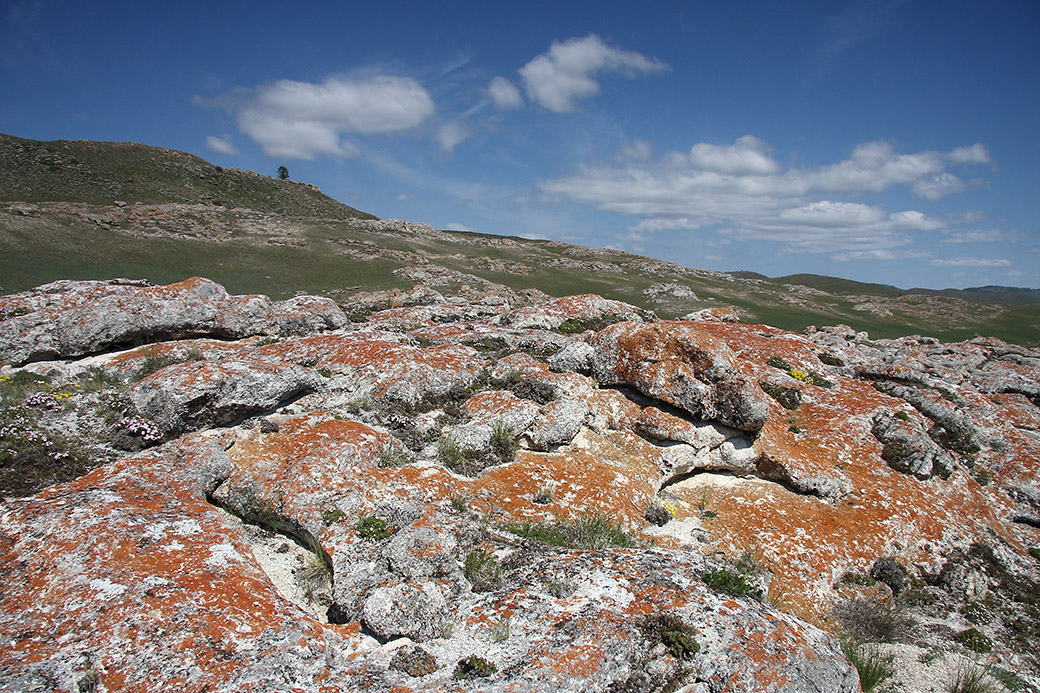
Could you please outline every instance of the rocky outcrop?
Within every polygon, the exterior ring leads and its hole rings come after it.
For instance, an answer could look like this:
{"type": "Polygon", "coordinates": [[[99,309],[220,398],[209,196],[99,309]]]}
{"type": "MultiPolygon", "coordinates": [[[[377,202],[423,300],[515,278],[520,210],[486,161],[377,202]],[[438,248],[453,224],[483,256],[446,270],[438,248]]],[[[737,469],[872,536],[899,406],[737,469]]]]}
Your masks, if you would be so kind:
{"type": "Polygon", "coordinates": [[[840,326],[798,335],[768,327],[718,321],[663,321],[591,295],[517,309],[491,297],[464,300],[416,290],[414,305],[353,310],[351,323],[328,301],[310,298],[272,304],[261,296],[238,300],[197,279],[167,288],[129,282],[66,287],[68,318],[47,288],[22,294],[0,325],[22,355],[0,371],[1,465],[34,463],[36,485],[0,503],[0,686],[1,690],[509,690],[855,691],[856,673],[831,636],[862,600],[900,607],[919,624],[906,630],[904,669],[925,666],[918,656],[934,648],[970,655],[956,637],[971,627],[986,636],[994,663],[1034,684],[1040,543],[1040,412],[1031,395],[1040,353],[984,340],[945,345],[918,338],[875,341],[840,326]],[[119,294],[126,300],[100,301],[94,332],[115,335],[131,318],[111,306],[143,305],[192,290],[214,298],[213,317],[174,329],[172,319],[135,323],[143,346],[121,350],[119,339],[48,357],[40,321],[15,322],[48,309],[56,321],[87,320],[88,305],[71,300],[77,291],[119,294]],[[216,332],[242,305],[267,306],[251,337],[216,332]],[[93,460],[70,473],[61,465],[72,458],[93,460]]]}

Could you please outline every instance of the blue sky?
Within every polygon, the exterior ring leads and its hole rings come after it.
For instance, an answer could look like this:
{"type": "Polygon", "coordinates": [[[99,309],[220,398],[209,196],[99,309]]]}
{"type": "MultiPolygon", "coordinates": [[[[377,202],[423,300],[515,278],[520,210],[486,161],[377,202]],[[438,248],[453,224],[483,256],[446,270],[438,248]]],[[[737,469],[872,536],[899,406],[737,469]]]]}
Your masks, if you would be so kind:
{"type": "Polygon", "coordinates": [[[771,276],[811,272],[908,287],[1040,286],[1040,2],[1022,1],[651,2],[423,2],[60,2],[14,0],[0,6],[0,132],[29,138],[134,141],[196,153],[216,164],[274,174],[279,165],[337,199],[385,218],[403,218],[448,228],[614,247],[710,270],[751,269],[771,276]]]}

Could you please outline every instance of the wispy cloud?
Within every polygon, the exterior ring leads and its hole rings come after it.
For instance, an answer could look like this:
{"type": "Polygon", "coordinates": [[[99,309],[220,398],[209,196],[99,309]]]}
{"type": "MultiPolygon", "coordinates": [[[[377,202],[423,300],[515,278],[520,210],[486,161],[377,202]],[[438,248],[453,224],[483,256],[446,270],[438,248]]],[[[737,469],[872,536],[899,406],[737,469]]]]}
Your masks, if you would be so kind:
{"type": "Polygon", "coordinates": [[[456,146],[463,141],[468,138],[471,133],[470,129],[466,126],[456,121],[451,121],[438,129],[437,136],[438,146],[440,151],[445,154],[451,154],[456,146]]]}
{"type": "Polygon", "coordinates": [[[1012,265],[1011,261],[1007,259],[967,257],[935,259],[930,261],[931,266],[944,267],[1008,267],[1012,265]]]}
{"type": "Polygon", "coordinates": [[[548,51],[534,58],[519,70],[527,95],[532,101],[553,112],[562,113],[574,111],[579,101],[599,94],[600,84],[594,77],[602,73],[620,73],[627,76],[664,71],[668,69],[666,64],[655,59],[648,58],[636,52],[625,51],[607,44],[595,34],[552,43],[548,51]]]}
{"type": "Polygon", "coordinates": [[[396,132],[417,127],[435,113],[434,102],[426,90],[413,78],[382,75],[361,78],[331,77],[320,83],[280,80],[252,88],[236,88],[214,99],[195,98],[195,103],[220,105],[232,112],[241,131],[255,141],[268,156],[290,159],[313,159],[318,156],[349,158],[361,156],[362,152],[356,144],[342,137],[348,133],[365,135],[396,132]]]}
{"type": "Polygon", "coordinates": [[[240,152],[231,141],[229,135],[226,134],[220,137],[214,136],[208,136],[206,139],[206,145],[210,150],[227,155],[236,155],[240,152]]]}
{"type": "Polygon", "coordinates": [[[777,241],[798,252],[871,252],[908,245],[913,233],[944,229],[945,223],[918,210],[889,211],[879,206],[832,198],[882,192],[900,185],[929,201],[956,191],[952,185],[936,190],[937,181],[957,178],[946,169],[951,164],[992,162],[988,152],[982,144],[959,148],[948,153],[929,151],[900,155],[888,141],[869,142],[856,147],[848,159],[824,167],[784,169],[772,156],[768,144],[750,134],[729,145],[695,143],[688,153],[672,152],[659,157],[649,156],[645,146],[623,148],[637,156],[625,156],[615,165],[585,166],[572,177],[542,182],[539,187],[546,195],[566,198],[607,211],[641,218],[631,230],[646,231],[716,227],[719,234],[729,238],[777,241]]]}

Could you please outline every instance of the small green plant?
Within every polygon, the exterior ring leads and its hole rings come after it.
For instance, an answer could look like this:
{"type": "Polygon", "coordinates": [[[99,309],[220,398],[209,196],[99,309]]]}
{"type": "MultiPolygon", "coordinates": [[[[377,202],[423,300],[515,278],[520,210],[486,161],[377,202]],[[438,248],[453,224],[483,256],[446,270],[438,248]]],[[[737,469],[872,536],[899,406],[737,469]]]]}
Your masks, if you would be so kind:
{"type": "Polygon", "coordinates": [[[992,641],[984,634],[975,628],[969,628],[955,634],[954,639],[955,641],[976,652],[982,654],[989,653],[992,649],[992,641]]]}
{"type": "Polygon", "coordinates": [[[340,521],[345,517],[345,513],[337,508],[332,510],[326,510],[322,512],[322,517],[323,523],[327,526],[338,523],[340,521]]]}
{"type": "Polygon", "coordinates": [[[391,445],[387,445],[381,452],[378,462],[378,465],[383,468],[398,468],[414,462],[414,458],[407,452],[391,445]]]}
{"type": "Polygon", "coordinates": [[[1031,556],[1035,559],[1040,560],[1040,547],[1031,547],[1028,551],[1030,556],[1031,556]]]}
{"type": "Polygon", "coordinates": [[[904,411],[898,411],[894,414],[896,418],[903,421],[909,421],[910,417],[908,413],[904,411]]]}
{"type": "Polygon", "coordinates": [[[792,387],[786,387],[774,384],[764,382],[760,382],[761,389],[785,408],[789,410],[795,410],[801,405],[801,392],[798,388],[792,387]]]}
{"type": "Polygon", "coordinates": [[[486,549],[474,549],[467,553],[463,567],[463,574],[472,583],[474,591],[482,591],[493,588],[499,581],[502,571],[502,566],[493,551],[486,549]]]}
{"type": "Polygon", "coordinates": [[[649,522],[658,526],[663,526],[674,518],[676,511],[675,505],[666,501],[655,500],[648,505],[644,514],[644,518],[649,522]]]}
{"type": "Polygon", "coordinates": [[[988,669],[988,674],[997,681],[1008,691],[1015,693],[1026,690],[1026,682],[1014,673],[996,666],[990,665],[988,669]]]}
{"type": "Polygon", "coordinates": [[[386,539],[394,533],[388,526],[386,522],[380,518],[372,516],[367,516],[360,519],[357,525],[357,532],[363,538],[375,541],[386,539]]]}
{"type": "Polygon", "coordinates": [[[532,498],[533,502],[540,505],[548,505],[552,500],[552,495],[555,488],[551,485],[547,485],[539,488],[532,498]]]}
{"type": "Polygon", "coordinates": [[[266,336],[257,340],[254,345],[256,347],[260,347],[278,343],[280,340],[280,338],[275,336],[266,336]]]}
{"type": "Polygon", "coordinates": [[[331,378],[333,375],[332,371],[326,367],[321,367],[317,369],[318,374],[325,378],[331,378]]]}
{"type": "Polygon", "coordinates": [[[959,666],[955,678],[950,684],[948,688],[949,693],[998,693],[989,676],[989,666],[980,666],[976,661],[959,666]]]}
{"type": "Polygon", "coordinates": [[[880,689],[881,685],[895,674],[894,656],[890,654],[884,654],[875,646],[857,644],[854,640],[847,638],[841,638],[840,642],[843,653],[857,671],[862,691],[866,693],[880,689]]]}
{"type": "Polygon", "coordinates": [[[464,495],[452,495],[451,500],[451,507],[457,512],[462,513],[466,513],[468,509],[468,498],[464,495]]]}
{"type": "Polygon", "coordinates": [[[551,577],[545,582],[546,589],[550,594],[559,599],[565,598],[574,593],[574,587],[566,580],[566,576],[561,577],[558,573],[553,573],[551,577]]]}
{"type": "Polygon", "coordinates": [[[971,473],[972,478],[981,486],[987,486],[990,482],[990,475],[988,470],[977,463],[971,473]]]}
{"type": "Polygon", "coordinates": [[[865,572],[855,571],[846,571],[838,581],[841,584],[868,587],[877,584],[877,580],[865,572]]]}
{"type": "Polygon", "coordinates": [[[518,447],[512,429],[505,423],[499,420],[493,427],[490,436],[490,445],[492,452],[501,462],[506,463],[513,461],[518,447]]]}
{"type": "Polygon", "coordinates": [[[682,660],[691,658],[700,651],[700,646],[695,637],[694,631],[673,614],[658,614],[644,618],[638,626],[650,640],[662,643],[671,655],[677,659],[682,660]]]}
{"type": "Polygon", "coordinates": [[[748,572],[737,569],[725,567],[719,567],[704,571],[698,575],[707,585],[716,591],[736,597],[743,598],[756,598],[760,595],[760,591],[752,574],[748,572]]]}
{"type": "Polygon", "coordinates": [[[789,371],[794,367],[783,358],[777,355],[773,355],[768,358],[766,362],[767,365],[786,371],[789,371]]]}
{"type": "Polygon", "coordinates": [[[566,548],[592,550],[599,550],[609,548],[630,548],[636,546],[636,542],[618,526],[613,523],[604,515],[597,514],[583,516],[574,522],[528,523],[506,525],[505,530],[524,538],[566,548]]]}
{"type": "Polygon", "coordinates": [[[844,361],[840,358],[827,352],[822,352],[817,355],[818,359],[824,364],[837,367],[841,367],[845,365],[844,361]]]}
{"type": "Polygon", "coordinates": [[[486,463],[482,462],[479,451],[469,450],[463,450],[450,436],[440,436],[437,447],[437,461],[446,468],[463,475],[475,477],[486,467],[486,463]]]}
{"type": "Polygon", "coordinates": [[[456,666],[452,677],[457,680],[469,680],[479,678],[486,678],[491,676],[497,672],[497,667],[495,664],[475,655],[473,655],[459,660],[456,666]]]}
{"type": "Polygon", "coordinates": [[[304,594],[308,601],[315,601],[318,596],[329,589],[332,585],[332,575],[330,567],[322,557],[311,551],[307,551],[303,560],[303,564],[296,573],[298,581],[303,588],[304,594]]]}

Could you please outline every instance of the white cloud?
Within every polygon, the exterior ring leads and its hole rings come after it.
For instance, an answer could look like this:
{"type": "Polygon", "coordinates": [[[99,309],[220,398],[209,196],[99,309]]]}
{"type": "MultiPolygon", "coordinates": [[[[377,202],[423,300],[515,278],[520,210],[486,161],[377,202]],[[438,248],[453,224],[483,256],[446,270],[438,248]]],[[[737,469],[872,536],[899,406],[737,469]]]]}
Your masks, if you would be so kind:
{"type": "Polygon", "coordinates": [[[506,110],[520,108],[524,105],[523,99],[520,91],[513,83],[501,76],[497,76],[491,80],[488,86],[488,91],[494,105],[501,110],[506,110]]]}
{"type": "Polygon", "coordinates": [[[448,223],[444,228],[447,230],[465,232],[472,232],[472,229],[465,225],[460,223],[456,223],[448,223]]]}
{"type": "Polygon", "coordinates": [[[778,173],[781,169],[780,165],[770,158],[766,152],[768,148],[766,144],[752,135],[746,135],[736,140],[733,146],[723,147],[705,143],[696,144],[691,148],[690,161],[694,168],[732,175],[768,175],[778,173]]]}
{"type": "Polygon", "coordinates": [[[599,84],[592,76],[604,72],[618,72],[631,76],[665,70],[667,66],[663,63],[634,52],[624,51],[606,44],[596,35],[591,34],[583,38],[575,38],[560,42],[553,41],[548,52],[537,56],[519,70],[528,97],[548,110],[561,113],[574,111],[578,101],[599,94],[599,84]]]}
{"type": "Polygon", "coordinates": [[[236,155],[240,152],[231,141],[229,135],[223,135],[222,137],[210,136],[206,137],[206,146],[211,150],[228,155],[236,155]]]}
{"type": "Polygon", "coordinates": [[[414,194],[408,194],[402,193],[395,196],[394,200],[399,202],[412,200],[416,198],[414,194]]]}
{"type": "Polygon", "coordinates": [[[957,164],[970,165],[974,164],[983,165],[994,165],[993,159],[990,153],[985,146],[980,143],[976,143],[967,147],[958,147],[951,151],[948,155],[950,161],[957,164]]]}
{"type": "Polygon", "coordinates": [[[999,229],[974,229],[970,230],[965,230],[944,232],[944,238],[941,240],[946,243],[985,243],[1014,242],[1018,240],[1021,235],[1017,232],[999,229]]]}
{"type": "Polygon", "coordinates": [[[278,158],[310,160],[323,155],[345,158],[361,156],[361,151],[356,144],[342,138],[342,133],[372,134],[398,132],[418,126],[434,114],[435,108],[431,97],[419,83],[412,78],[378,75],[361,79],[331,77],[320,83],[312,83],[282,80],[250,89],[235,89],[216,100],[234,113],[239,129],[259,144],[266,155],[278,158]]]}
{"type": "Polygon", "coordinates": [[[853,251],[841,253],[830,256],[831,260],[841,262],[856,260],[880,260],[885,261],[896,260],[919,259],[930,256],[927,252],[921,251],[910,251],[905,249],[901,249],[897,251],[888,249],[873,249],[862,251],[853,251]]]}
{"type": "Polygon", "coordinates": [[[956,258],[936,259],[930,261],[930,265],[941,267],[1004,267],[1011,266],[1012,262],[1006,259],[963,257],[956,258]]]}
{"type": "Polygon", "coordinates": [[[456,121],[452,121],[442,126],[437,133],[437,138],[439,149],[442,153],[451,154],[456,146],[463,141],[468,138],[471,133],[469,129],[456,121]]]}
{"type": "Polygon", "coordinates": [[[655,157],[642,147],[638,156],[617,156],[613,165],[586,166],[570,177],[542,182],[538,188],[547,195],[563,197],[607,211],[640,217],[630,229],[638,232],[715,227],[718,233],[727,238],[777,241],[798,252],[859,253],[905,247],[913,242],[912,234],[940,230],[947,224],[914,208],[896,211],[841,198],[901,186],[932,200],[959,189],[956,178],[944,171],[949,158],[940,152],[898,153],[888,141],[869,142],[856,147],[848,159],[822,167],[786,169],[770,156],[768,144],[748,134],[728,146],[700,143],[693,145],[688,155],[674,152],[655,157]]]}

